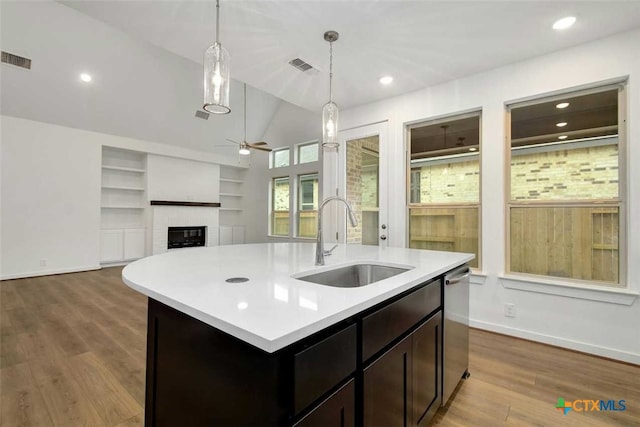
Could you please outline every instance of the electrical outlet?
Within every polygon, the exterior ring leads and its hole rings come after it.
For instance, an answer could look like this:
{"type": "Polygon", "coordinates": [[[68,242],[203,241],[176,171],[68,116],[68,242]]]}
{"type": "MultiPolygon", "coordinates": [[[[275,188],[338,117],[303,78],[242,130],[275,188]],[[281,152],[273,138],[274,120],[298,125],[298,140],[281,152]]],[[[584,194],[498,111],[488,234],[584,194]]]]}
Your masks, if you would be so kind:
{"type": "Polygon", "coordinates": [[[47,265],[48,260],[46,259],[41,259],[40,262],[40,266],[42,267],[46,267],[47,265]]]}
{"type": "Polygon", "coordinates": [[[511,303],[506,303],[504,306],[504,313],[505,317],[512,317],[512,318],[516,317],[516,311],[515,304],[511,303]]]}

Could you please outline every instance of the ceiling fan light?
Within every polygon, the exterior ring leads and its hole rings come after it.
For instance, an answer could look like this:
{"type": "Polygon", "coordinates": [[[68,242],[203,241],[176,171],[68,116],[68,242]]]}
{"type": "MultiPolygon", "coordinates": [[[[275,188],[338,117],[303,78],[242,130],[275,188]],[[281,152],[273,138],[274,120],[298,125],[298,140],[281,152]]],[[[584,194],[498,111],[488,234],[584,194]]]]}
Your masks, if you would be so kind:
{"type": "Polygon", "coordinates": [[[239,150],[239,154],[242,155],[248,155],[250,154],[250,150],[248,145],[244,142],[240,144],[239,150]]]}
{"type": "Polygon", "coordinates": [[[219,39],[219,0],[216,3],[216,42],[206,50],[204,56],[204,102],[203,109],[208,112],[215,114],[226,114],[231,112],[229,101],[230,75],[230,59],[228,51],[220,44],[219,39]]]}

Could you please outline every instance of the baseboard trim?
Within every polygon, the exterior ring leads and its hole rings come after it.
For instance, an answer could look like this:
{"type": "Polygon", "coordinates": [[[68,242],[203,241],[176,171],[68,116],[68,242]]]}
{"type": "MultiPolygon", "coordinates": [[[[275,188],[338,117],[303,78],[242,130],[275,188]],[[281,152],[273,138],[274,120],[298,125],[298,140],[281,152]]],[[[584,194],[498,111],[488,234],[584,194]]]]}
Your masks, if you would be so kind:
{"type": "Polygon", "coordinates": [[[60,274],[72,273],[79,272],[97,270],[101,269],[101,265],[92,265],[90,266],[85,266],[79,267],[48,270],[33,272],[18,273],[5,275],[0,276],[0,280],[6,280],[26,278],[60,274]]]}
{"type": "Polygon", "coordinates": [[[640,365],[640,354],[632,353],[572,340],[525,330],[487,322],[470,319],[469,323],[471,327],[484,330],[551,345],[616,360],[637,365],[640,365]]]}

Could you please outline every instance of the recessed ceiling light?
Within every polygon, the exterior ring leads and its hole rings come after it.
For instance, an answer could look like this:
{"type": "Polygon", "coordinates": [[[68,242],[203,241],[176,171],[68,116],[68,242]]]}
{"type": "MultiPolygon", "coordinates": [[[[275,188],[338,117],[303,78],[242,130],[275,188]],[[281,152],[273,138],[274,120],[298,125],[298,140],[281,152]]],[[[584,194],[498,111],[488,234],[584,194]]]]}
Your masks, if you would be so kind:
{"type": "Polygon", "coordinates": [[[474,147],[470,147],[469,150],[470,151],[475,151],[478,149],[474,147]]]}
{"type": "Polygon", "coordinates": [[[379,82],[384,85],[388,85],[392,83],[393,81],[393,77],[391,76],[384,76],[379,79],[379,82]]]}
{"type": "Polygon", "coordinates": [[[557,137],[559,138],[558,139],[562,140],[567,139],[568,136],[566,135],[561,135],[557,137]]]}
{"type": "Polygon", "coordinates": [[[563,102],[558,104],[557,103],[556,108],[561,109],[567,108],[567,107],[571,104],[567,102],[563,102]]]}
{"type": "Polygon", "coordinates": [[[244,310],[244,309],[248,308],[248,303],[244,301],[242,301],[237,304],[237,308],[240,310],[244,310]]]}
{"type": "Polygon", "coordinates": [[[572,16],[562,18],[554,22],[552,28],[556,30],[562,30],[566,29],[570,27],[576,22],[576,18],[572,16]]]}
{"type": "Polygon", "coordinates": [[[558,127],[563,127],[567,125],[567,122],[560,122],[555,125],[558,127]]]}
{"type": "Polygon", "coordinates": [[[91,82],[92,78],[91,75],[90,75],[86,73],[82,73],[81,75],[80,73],[80,79],[84,82],[91,82]]]}

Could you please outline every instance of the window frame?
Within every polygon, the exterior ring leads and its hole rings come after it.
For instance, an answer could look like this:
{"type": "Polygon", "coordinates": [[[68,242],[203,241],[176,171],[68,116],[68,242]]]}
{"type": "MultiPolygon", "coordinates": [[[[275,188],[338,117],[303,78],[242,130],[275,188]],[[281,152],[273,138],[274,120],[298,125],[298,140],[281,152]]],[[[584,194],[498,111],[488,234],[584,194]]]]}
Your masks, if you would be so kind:
{"type": "Polygon", "coordinates": [[[447,208],[457,209],[458,208],[468,208],[477,207],[478,211],[478,257],[477,255],[478,267],[471,267],[473,274],[481,274],[483,270],[483,258],[482,207],[482,166],[483,144],[483,113],[482,109],[474,109],[416,121],[406,125],[405,131],[407,144],[406,145],[406,182],[405,189],[406,205],[405,232],[406,246],[410,248],[411,209],[428,208],[440,209],[447,208]],[[411,166],[411,130],[415,128],[422,127],[426,125],[435,125],[447,123],[461,119],[477,117],[479,124],[479,131],[478,149],[475,153],[478,157],[478,202],[436,203],[413,203],[411,197],[411,176],[414,172],[411,166]]]}
{"type": "Polygon", "coordinates": [[[291,177],[287,175],[288,176],[275,176],[271,177],[270,182],[269,212],[269,216],[268,237],[274,237],[281,238],[288,237],[291,233],[291,203],[292,199],[291,190],[291,177]],[[289,222],[287,233],[286,235],[276,234],[274,233],[275,217],[274,215],[276,211],[275,208],[275,197],[276,180],[284,180],[286,179],[289,190],[288,204],[289,222]]]}
{"type": "MultiPolygon", "coordinates": [[[[296,218],[294,238],[307,239],[316,239],[318,235],[310,236],[301,236],[300,229],[301,220],[300,217],[302,212],[316,212],[316,222],[317,220],[317,214],[321,195],[319,190],[320,188],[320,177],[319,172],[312,172],[308,173],[306,172],[297,175],[295,180],[296,184],[296,209],[295,214],[296,218]],[[317,183],[318,191],[318,199],[316,203],[316,209],[304,210],[301,207],[306,203],[302,203],[302,183],[304,177],[313,177],[317,183]]],[[[307,202],[306,205],[310,205],[307,202]]],[[[313,181],[313,179],[309,181],[313,181]]],[[[311,203],[312,207],[313,203],[311,203]]]]}
{"type": "Polygon", "coordinates": [[[269,168],[271,169],[282,170],[282,168],[292,167],[291,160],[291,147],[287,146],[282,147],[274,148],[271,152],[269,158],[269,168]],[[281,152],[284,151],[288,151],[288,161],[287,165],[281,166],[275,166],[275,158],[277,153],[281,152]]]}
{"type": "Polygon", "coordinates": [[[563,282],[573,286],[595,286],[597,290],[626,290],[630,288],[627,279],[627,262],[628,248],[627,229],[628,225],[627,216],[628,203],[627,184],[628,145],[627,140],[628,118],[627,108],[628,92],[627,79],[615,82],[600,84],[581,89],[571,88],[548,95],[542,94],[519,101],[505,102],[505,152],[504,161],[505,239],[505,262],[503,279],[519,281],[542,283],[543,286],[556,286],[563,282]],[[516,107],[535,105],[545,102],[551,102],[565,100],[569,97],[574,97],[608,91],[618,89],[618,197],[611,199],[534,200],[517,201],[512,199],[511,188],[511,162],[512,158],[511,125],[511,110],[516,107]],[[518,208],[528,207],[541,208],[546,207],[567,208],[590,207],[617,207],[619,220],[618,227],[618,283],[528,273],[511,271],[511,212],[513,207],[518,208]]]}
{"type": "Polygon", "coordinates": [[[295,143],[294,150],[294,165],[304,165],[320,161],[320,145],[319,140],[311,140],[313,141],[308,141],[296,144],[295,143]],[[316,145],[316,160],[305,162],[300,162],[300,148],[311,145],[316,145]]]}

